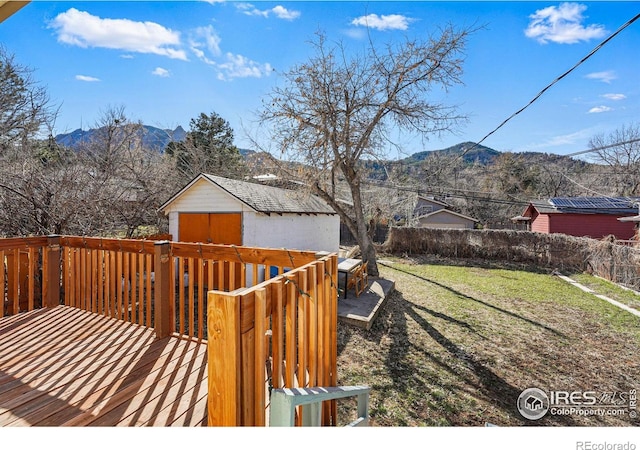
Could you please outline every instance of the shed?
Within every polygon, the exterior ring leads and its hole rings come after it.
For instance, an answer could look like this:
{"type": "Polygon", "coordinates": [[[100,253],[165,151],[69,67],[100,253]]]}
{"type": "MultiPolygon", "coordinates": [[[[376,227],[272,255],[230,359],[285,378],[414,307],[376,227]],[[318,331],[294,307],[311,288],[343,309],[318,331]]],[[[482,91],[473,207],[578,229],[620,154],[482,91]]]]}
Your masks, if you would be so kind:
{"type": "Polygon", "coordinates": [[[319,198],[296,191],[204,174],[200,174],[162,205],[159,210],[169,217],[169,232],[181,241],[240,245],[254,247],[338,252],[339,246],[339,217],[331,207],[319,198]]]}
{"type": "Polygon", "coordinates": [[[414,216],[417,221],[417,226],[427,228],[444,228],[467,229],[474,229],[478,220],[454,211],[450,209],[448,204],[434,198],[419,196],[414,209],[414,216]]]}
{"type": "Polygon", "coordinates": [[[568,235],[598,239],[611,235],[620,240],[627,240],[632,238],[635,233],[633,221],[622,221],[617,219],[636,215],[638,211],[637,205],[640,199],[636,197],[555,197],[547,200],[539,200],[530,202],[521,216],[511,219],[521,222],[528,222],[530,231],[546,233],[562,233],[568,235]]]}
{"type": "Polygon", "coordinates": [[[446,209],[441,209],[419,217],[417,226],[427,228],[443,228],[466,229],[473,229],[478,221],[477,219],[446,209]]]}

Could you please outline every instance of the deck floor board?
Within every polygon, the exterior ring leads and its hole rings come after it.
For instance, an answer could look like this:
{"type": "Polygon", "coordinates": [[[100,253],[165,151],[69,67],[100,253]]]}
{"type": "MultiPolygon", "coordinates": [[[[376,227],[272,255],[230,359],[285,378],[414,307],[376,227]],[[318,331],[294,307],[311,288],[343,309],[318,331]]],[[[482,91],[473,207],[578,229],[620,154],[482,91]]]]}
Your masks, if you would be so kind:
{"type": "Polygon", "coordinates": [[[153,330],[71,307],[62,306],[18,315],[0,318],[0,426],[206,426],[206,403],[207,375],[206,343],[185,340],[175,337],[157,339],[153,330]]]}

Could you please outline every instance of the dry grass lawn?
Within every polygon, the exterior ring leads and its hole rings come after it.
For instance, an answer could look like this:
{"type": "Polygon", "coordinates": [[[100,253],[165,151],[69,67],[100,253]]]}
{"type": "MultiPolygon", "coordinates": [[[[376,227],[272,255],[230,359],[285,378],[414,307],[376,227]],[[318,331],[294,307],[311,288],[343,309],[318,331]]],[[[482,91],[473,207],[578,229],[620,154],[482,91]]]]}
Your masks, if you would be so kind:
{"type": "MultiPolygon", "coordinates": [[[[525,388],[537,387],[546,391],[596,391],[598,396],[640,389],[640,319],[572,286],[551,274],[528,268],[483,265],[431,259],[386,258],[387,263],[380,267],[382,276],[396,281],[396,288],[370,331],[339,323],[338,357],[339,385],[371,385],[370,412],[372,426],[483,426],[488,423],[500,426],[619,426],[640,425],[640,420],[630,418],[628,409],[623,416],[548,415],[537,421],[524,420],[516,408],[517,398],[525,388]]],[[[347,413],[354,407],[350,403],[340,405],[342,412],[347,413]]]]}

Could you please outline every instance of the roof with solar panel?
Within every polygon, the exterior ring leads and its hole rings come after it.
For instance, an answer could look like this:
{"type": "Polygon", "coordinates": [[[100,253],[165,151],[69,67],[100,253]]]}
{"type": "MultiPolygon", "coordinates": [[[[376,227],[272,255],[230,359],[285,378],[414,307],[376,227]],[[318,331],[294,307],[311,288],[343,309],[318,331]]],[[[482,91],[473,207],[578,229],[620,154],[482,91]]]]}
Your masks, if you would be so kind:
{"type": "Polygon", "coordinates": [[[594,214],[614,214],[618,215],[631,214],[639,214],[640,197],[554,197],[544,201],[533,201],[532,203],[540,213],[571,213],[594,214]]]}

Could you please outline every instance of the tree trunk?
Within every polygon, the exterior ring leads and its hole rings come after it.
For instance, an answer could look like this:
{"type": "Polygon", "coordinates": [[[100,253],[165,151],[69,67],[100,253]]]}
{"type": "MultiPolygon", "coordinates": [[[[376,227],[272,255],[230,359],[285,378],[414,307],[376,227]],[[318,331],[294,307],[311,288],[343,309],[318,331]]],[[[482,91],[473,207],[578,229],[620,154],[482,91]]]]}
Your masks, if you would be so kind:
{"type": "Polygon", "coordinates": [[[376,250],[372,240],[368,233],[366,220],[364,215],[361,197],[359,177],[355,176],[353,177],[347,177],[351,191],[353,200],[357,232],[355,236],[361,251],[363,262],[367,263],[367,270],[368,274],[375,277],[379,276],[376,258],[376,250]]]}
{"type": "Polygon", "coordinates": [[[360,248],[362,256],[363,261],[368,263],[367,270],[368,274],[375,277],[379,276],[376,258],[376,250],[373,242],[369,236],[365,227],[364,233],[360,231],[360,226],[357,238],[360,248]]]}

